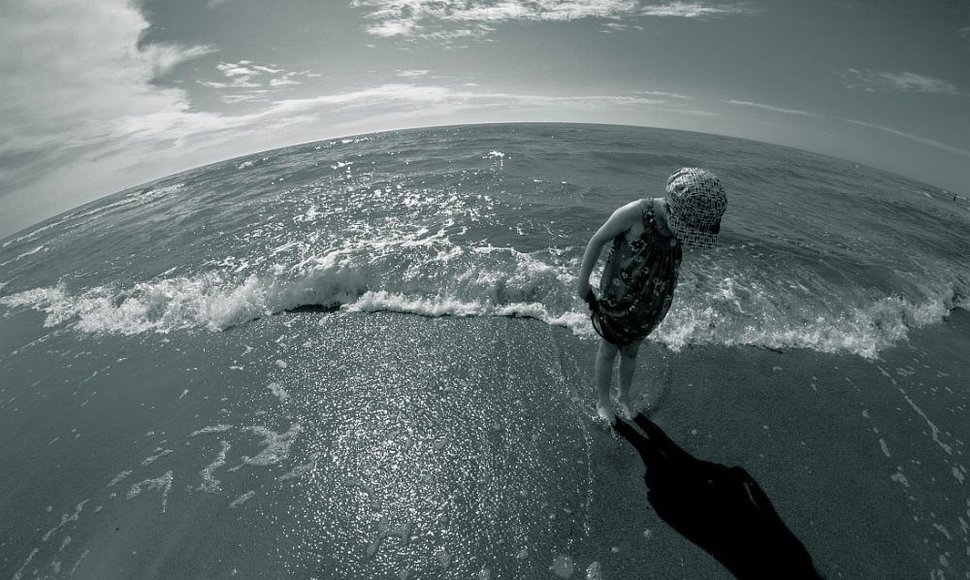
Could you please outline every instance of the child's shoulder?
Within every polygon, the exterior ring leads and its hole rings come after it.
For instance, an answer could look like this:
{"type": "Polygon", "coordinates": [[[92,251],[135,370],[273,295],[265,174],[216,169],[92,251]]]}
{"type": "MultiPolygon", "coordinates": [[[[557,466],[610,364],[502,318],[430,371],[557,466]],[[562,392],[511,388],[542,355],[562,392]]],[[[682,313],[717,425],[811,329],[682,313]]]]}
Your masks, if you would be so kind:
{"type": "Polygon", "coordinates": [[[628,215],[630,217],[637,217],[651,213],[658,216],[663,213],[662,206],[662,198],[643,197],[632,201],[619,207],[615,213],[628,215]]]}
{"type": "Polygon", "coordinates": [[[650,198],[639,198],[629,202],[617,208],[616,212],[621,213],[638,214],[644,211],[652,204],[654,200],[650,198]]]}

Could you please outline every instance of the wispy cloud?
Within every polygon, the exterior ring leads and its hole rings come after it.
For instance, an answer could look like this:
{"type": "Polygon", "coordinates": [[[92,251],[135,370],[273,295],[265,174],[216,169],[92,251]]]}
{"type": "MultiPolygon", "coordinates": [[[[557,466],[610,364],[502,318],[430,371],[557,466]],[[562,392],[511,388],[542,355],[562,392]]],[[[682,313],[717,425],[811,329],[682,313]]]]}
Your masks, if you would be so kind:
{"type": "Polygon", "coordinates": [[[958,95],[962,94],[959,88],[950,82],[910,72],[880,72],[850,68],[840,73],[843,85],[847,88],[871,92],[884,91],[910,92],[958,95]]]}
{"type": "Polygon", "coordinates": [[[276,88],[288,86],[294,86],[303,84],[302,81],[298,81],[293,79],[296,73],[288,73],[282,77],[270,79],[269,84],[272,87],[276,88]]]}
{"type": "Polygon", "coordinates": [[[217,52],[215,48],[208,46],[191,46],[187,47],[171,44],[149,44],[140,50],[151,63],[153,75],[157,77],[166,74],[178,64],[217,52]]]}
{"type": "Polygon", "coordinates": [[[403,78],[415,78],[424,77],[428,75],[430,71],[426,69],[413,69],[409,70],[397,70],[395,73],[396,76],[403,78]]]}
{"type": "Polygon", "coordinates": [[[843,123],[847,123],[872,129],[917,143],[966,157],[970,157],[970,151],[953,146],[942,142],[899,130],[888,126],[847,118],[824,115],[801,110],[783,108],[770,105],[746,101],[730,100],[723,101],[733,105],[756,108],[789,115],[793,115],[843,123]]]}
{"type": "Polygon", "coordinates": [[[640,14],[647,16],[661,17],[704,18],[738,15],[754,14],[759,11],[752,8],[745,3],[733,4],[713,5],[700,2],[670,2],[670,3],[645,6],[640,10],[640,14]]]}
{"type": "Polygon", "coordinates": [[[219,63],[216,67],[224,79],[219,81],[203,80],[196,81],[203,86],[222,91],[232,91],[221,96],[224,103],[232,103],[265,100],[262,96],[269,92],[265,89],[279,89],[303,84],[304,79],[321,75],[307,71],[289,71],[274,65],[262,65],[250,60],[242,60],[236,63],[219,63]]]}
{"type": "Polygon", "coordinates": [[[900,137],[925,145],[933,147],[966,157],[970,157],[970,151],[956,147],[950,145],[942,142],[898,130],[890,127],[851,119],[841,119],[844,121],[857,125],[873,129],[889,134],[900,137]]]}
{"type": "Polygon", "coordinates": [[[476,108],[488,107],[518,109],[536,107],[560,107],[587,110],[609,110],[616,107],[649,107],[668,104],[668,100],[635,96],[600,95],[562,96],[460,90],[442,86],[393,83],[362,90],[307,98],[278,101],[261,115],[270,117],[283,114],[310,114],[343,111],[356,108],[383,108],[394,111],[423,110],[430,105],[435,105],[438,111],[455,111],[476,108]]]}
{"type": "Polygon", "coordinates": [[[970,38],[970,26],[966,26],[957,30],[957,35],[964,38],[970,38]]]}
{"type": "Polygon", "coordinates": [[[818,117],[819,115],[802,110],[782,108],[770,105],[746,101],[730,100],[726,100],[725,102],[733,105],[757,108],[770,111],[787,114],[811,117],[818,117]]]}
{"type": "Polygon", "coordinates": [[[372,35],[387,38],[410,38],[443,39],[482,37],[492,33],[499,23],[514,21],[569,21],[585,19],[609,19],[606,30],[619,31],[627,26],[617,20],[642,17],[664,17],[703,18],[755,13],[745,4],[714,5],[704,2],[674,2],[645,5],[637,0],[468,0],[461,2],[434,0],[354,0],[352,6],[366,10],[365,18],[371,22],[365,29],[372,35]]]}
{"type": "Polygon", "coordinates": [[[261,87],[260,83],[254,82],[254,79],[260,74],[259,72],[248,68],[243,64],[219,63],[216,67],[227,80],[225,81],[198,81],[201,85],[217,89],[240,89],[261,87]]]}
{"type": "Polygon", "coordinates": [[[633,91],[634,94],[640,95],[644,95],[652,97],[683,99],[690,99],[691,97],[684,95],[676,93],[663,92],[659,91],[633,91]]]}
{"type": "Polygon", "coordinates": [[[630,29],[631,25],[619,22],[611,21],[603,23],[603,27],[602,32],[609,34],[626,31],[630,29]]]}
{"type": "Polygon", "coordinates": [[[264,103],[270,101],[265,95],[266,90],[261,93],[257,92],[248,93],[232,94],[221,95],[221,99],[224,103],[229,104],[243,103],[262,102],[264,103]]]}

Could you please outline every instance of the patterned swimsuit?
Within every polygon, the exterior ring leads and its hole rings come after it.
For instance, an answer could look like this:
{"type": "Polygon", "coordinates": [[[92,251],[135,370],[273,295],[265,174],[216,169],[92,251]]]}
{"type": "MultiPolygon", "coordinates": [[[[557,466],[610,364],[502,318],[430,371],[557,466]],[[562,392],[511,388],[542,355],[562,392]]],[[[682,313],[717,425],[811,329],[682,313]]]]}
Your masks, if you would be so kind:
{"type": "Polygon", "coordinates": [[[600,286],[599,304],[593,318],[593,326],[603,338],[612,343],[621,346],[635,342],[648,336],[664,318],[670,306],[677,281],[682,255],[681,244],[676,238],[662,234],[657,226],[652,200],[640,200],[644,231],[639,238],[631,243],[627,242],[624,234],[614,238],[600,286]]]}

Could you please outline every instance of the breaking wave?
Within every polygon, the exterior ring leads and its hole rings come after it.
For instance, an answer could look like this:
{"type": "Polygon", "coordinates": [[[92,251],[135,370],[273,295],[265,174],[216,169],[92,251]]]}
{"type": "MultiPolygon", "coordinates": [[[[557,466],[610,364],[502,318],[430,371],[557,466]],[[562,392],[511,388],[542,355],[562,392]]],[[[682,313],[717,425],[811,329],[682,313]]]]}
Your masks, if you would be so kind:
{"type": "MultiPolygon", "coordinates": [[[[575,261],[557,261],[549,253],[525,254],[510,248],[484,247],[452,252],[477,259],[430,276],[393,276],[385,263],[338,252],[289,267],[278,266],[243,277],[219,270],[140,282],[124,288],[101,286],[72,292],[66,283],[0,296],[0,304],[10,309],[32,309],[46,314],[45,327],[69,326],[83,333],[133,335],[147,332],[166,333],[191,329],[226,330],[269,315],[300,312],[341,313],[395,312],[430,317],[463,317],[480,316],[523,317],[566,328],[578,336],[595,338],[585,305],[574,294],[575,261]]],[[[942,285],[920,302],[893,295],[842,304],[840,310],[819,311],[814,317],[778,301],[778,293],[742,273],[708,285],[697,282],[698,276],[689,271],[684,275],[671,311],[650,339],[677,350],[692,344],[749,345],[775,349],[802,348],[825,352],[848,352],[869,358],[904,339],[911,329],[941,322],[953,307],[967,308],[953,285],[942,285]]]]}

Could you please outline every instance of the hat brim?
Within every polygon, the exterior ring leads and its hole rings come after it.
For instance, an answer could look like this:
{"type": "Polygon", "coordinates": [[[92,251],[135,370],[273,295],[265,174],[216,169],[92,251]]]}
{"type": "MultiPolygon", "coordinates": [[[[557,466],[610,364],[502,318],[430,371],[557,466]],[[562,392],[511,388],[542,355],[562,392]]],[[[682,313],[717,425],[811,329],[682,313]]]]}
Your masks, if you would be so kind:
{"type": "Polygon", "coordinates": [[[719,236],[720,222],[715,223],[710,229],[706,230],[694,227],[690,227],[679,218],[672,213],[668,212],[667,217],[668,226],[675,237],[684,245],[691,248],[711,248],[715,246],[719,236]]]}

